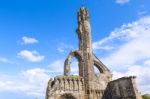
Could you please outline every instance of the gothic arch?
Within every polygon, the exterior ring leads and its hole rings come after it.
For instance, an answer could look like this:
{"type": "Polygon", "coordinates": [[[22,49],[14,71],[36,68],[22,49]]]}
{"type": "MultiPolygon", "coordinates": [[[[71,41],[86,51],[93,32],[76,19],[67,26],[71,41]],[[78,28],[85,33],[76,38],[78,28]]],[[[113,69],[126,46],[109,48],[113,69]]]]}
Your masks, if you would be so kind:
{"type": "Polygon", "coordinates": [[[93,62],[94,60],[94,66],[96,66],[96,67],[99,71],[101,73],[111,72],[109,70],[95,55],[92,57],[94,57],[93,62]]]}
{"type": "Polygon", "coordinates": [[[61,95],[59,99],[77,99],[71,94],[64,94],[62,95],[61,95]]]}
{"type": "Polygon", "coordinates": [[[104,73],[104,70],[103,70],[101,65],[96,61],[94,61],[94,66],[98,69],[100,73],[104,73]]]}
{"type": "MultiPolygon", "coordinates": [[[[72,58],[74,57],[78,60],[79,64],[81,60],[82,62],[82,57],[79,51],[71,51],[66,60],[65,59],[64,68],[64,75],[69,75],[71,72],[71,66],[70,66],[72,58]]],[[[78,66],[78,68],[79,68],[79,67],[78,66]]]]}

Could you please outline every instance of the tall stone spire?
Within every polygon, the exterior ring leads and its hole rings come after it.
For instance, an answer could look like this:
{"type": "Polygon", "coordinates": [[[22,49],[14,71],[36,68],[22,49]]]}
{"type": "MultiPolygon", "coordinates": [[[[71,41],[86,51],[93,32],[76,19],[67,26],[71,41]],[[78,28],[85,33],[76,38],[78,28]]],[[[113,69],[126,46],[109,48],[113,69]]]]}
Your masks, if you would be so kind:
{"type": "Polygon", "coordinates": [[[98,68],[101,73],[110,73],[106,66],[93,54],[92,45],[92,43],[91,28],[90,23],[89,14],[86,8],[82,6],[78,12],[77,19],[78,17],[78,24],[77,33],[79,41],[79,49],[76,51],[71,51],[65,62],[64,69],[64,75],[70,75],[71,70],[70,66],[72,57],[76,57],[78,59],[79,65],[79,76],[83,77],[86,84],[85,85],[85,89],[91,90],[94,89],[93,86],[92,82],[95,80],[95,76],[94,65],[98,68]]]}
{"type": "Polygon", "coordinates": [[[81,74],[81,76],[83,76],[84,77],[86,81],[92,81],[94,74],[94,69],[93,64],[94,66],[93,59],[92,43],[91,30],[91,28],[89,18],[89,14],[86,8],[85,7],[81,7],[78,13],[78,25],[77,32],[79,40],[79,51],[82,57],[82,62],[81,60],[79,64],[82,64],[82,67],[81,65],[79,70],[81,74]]]}
{"type": "Polygon", "coordinates": [[[88,50],[88,52],[92,53],[92,45],[91,40],[92,42],[91,35],[91,28],[89,20],[89,14],[86,8],[85,7],[81,7],[78,13],[78,27],[77,31],[79,39],[79,50],[88,50]]]}

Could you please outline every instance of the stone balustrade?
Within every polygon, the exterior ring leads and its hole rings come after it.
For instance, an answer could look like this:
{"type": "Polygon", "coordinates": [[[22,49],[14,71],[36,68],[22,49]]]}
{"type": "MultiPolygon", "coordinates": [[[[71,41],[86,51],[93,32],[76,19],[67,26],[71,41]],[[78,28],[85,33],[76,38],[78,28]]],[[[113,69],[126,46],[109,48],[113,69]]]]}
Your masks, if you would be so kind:
{"type": "Polygon", "coordinates": [[[51,89],[55,89],[53,88],[57,87],[57,90],[64,91],[83,91],[84,89],[84,79],[82,77],[72,76],[62,76],[58,77],[55,77],[54,80],[50,80],[49,84],[50,82],[51,84],[51,89]]]}

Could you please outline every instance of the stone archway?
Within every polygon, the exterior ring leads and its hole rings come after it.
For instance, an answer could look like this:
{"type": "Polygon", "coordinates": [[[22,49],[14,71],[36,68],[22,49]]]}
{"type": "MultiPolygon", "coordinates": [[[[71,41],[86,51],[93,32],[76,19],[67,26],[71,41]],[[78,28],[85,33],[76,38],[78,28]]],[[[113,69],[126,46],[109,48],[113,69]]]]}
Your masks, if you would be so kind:
{"type": "Polygon", "coordinates": [[[59,97],[61,98],[58,99],[76,99],[73,95],[69,94],[65,94],[59,97]]]}
{"type": "Polygon", "coordinates": [[[99,71],[101,73],[110,73],[109,69],[98,59],[94,54],[93,56],[94,60],[93,58],[94,65],[99,71]]]}
{"type": "Polygon", "coordinates": [[[70,75],[71,71],[71,66],[70,66],[72,58],[75,57],[77,60],[79,64],[78,63],[78,68],[80,68],[80,62],[82,61],[82,57],[79,51],[74,51],[70,52],[70,53],[65,61],[64,66],[64,75],[70,75]]]}

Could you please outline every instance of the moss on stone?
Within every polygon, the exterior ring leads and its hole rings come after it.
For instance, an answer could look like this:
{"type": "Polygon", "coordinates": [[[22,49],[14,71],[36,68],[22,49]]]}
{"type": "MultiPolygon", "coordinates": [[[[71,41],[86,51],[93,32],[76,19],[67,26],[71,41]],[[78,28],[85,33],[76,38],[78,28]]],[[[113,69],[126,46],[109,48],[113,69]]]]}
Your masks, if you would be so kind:
{"type": "Polygon", "coordinates": [[[75,78],[79,78],[81,76],[77,75],[66,75],[68,76],[64,75],[60,75],[56,77],[61,78],[69,78],[67,77],[75,78]]]}

